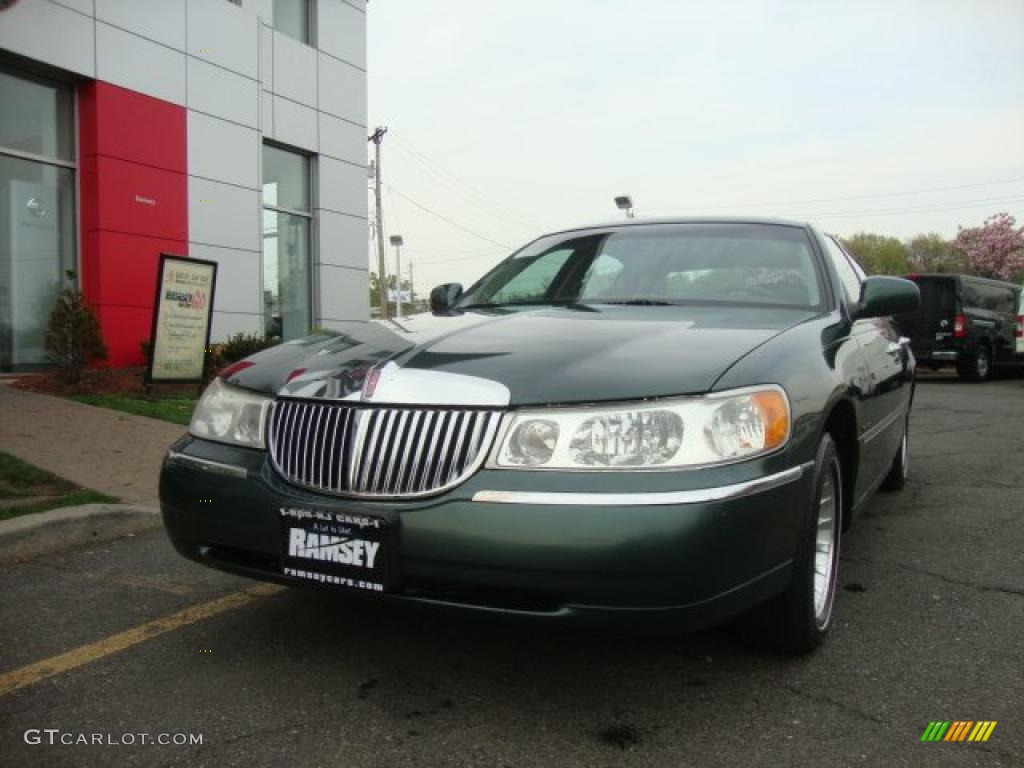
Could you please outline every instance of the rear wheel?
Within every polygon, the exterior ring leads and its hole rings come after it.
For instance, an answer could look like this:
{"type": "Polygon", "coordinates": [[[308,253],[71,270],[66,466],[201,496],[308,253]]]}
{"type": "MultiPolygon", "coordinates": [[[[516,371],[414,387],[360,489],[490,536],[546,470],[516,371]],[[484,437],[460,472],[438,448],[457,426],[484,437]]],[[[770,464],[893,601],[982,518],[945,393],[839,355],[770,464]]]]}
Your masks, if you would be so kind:
{"type": "Polygon", "coordinates": [[[909,413],[905,425],[905,431],[898,450],[889,472],[882,483],[882,488],[888,490],[901,490],[905,485],[908,474],[908,452],[909,430],[909,413]]]}
{"type": "Polygon", "coordinates": [[[815,464],[814,493],[799,534],[798,550],[794,559],[792,580],[787,590],[775,598],[769,606],[769,629],[773,643],[780,650],[794,654],[805,654],[817,647],[825,637],[831,621],[838,573],[842,499],[842,468],[832,435],[825,434],[820,441],[815,464]]]}
{"type": "Polygon", "coordinates": [[[979,344],[975,353],[970,360],[963,364],[958,365],[957,369],[960,376],[968,380],[976,382],[982,382],[987,380],[991,376],[992,362],[992,355],[991,350],[987,343],[984,342],[979,344]]]}

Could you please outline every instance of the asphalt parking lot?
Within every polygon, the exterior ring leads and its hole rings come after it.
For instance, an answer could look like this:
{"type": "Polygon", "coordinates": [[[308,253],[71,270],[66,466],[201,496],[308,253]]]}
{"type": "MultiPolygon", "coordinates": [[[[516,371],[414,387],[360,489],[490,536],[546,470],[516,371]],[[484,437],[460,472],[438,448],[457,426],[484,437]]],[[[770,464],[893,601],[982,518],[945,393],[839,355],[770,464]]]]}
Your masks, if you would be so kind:
{"type": "Polygon", "coordinates": [[[609,766],[886,765],[1020,766],[1024,760],[1024,380],[1011,378],[978,386],[935,374],[920,382],[912,424],[911,479],[903,493],[877,495],[864,518],[844,539],[836,622],[830,641],[812,657],[795,660],[763,652],[734,626],[685,637],[640,637],[558,631],[343,602],[329,592],[271,588],[200,568],[176,556],[161,531],[25,563],[0,570],[0,762],[6,765],[375,766],[609,766]],[[932,720],[995,720],[998,724],[986,743],[921,743],[922,732],[932,720]],[[140,734],[202,734],[202,745],[142,744],[140,734]],[[60,744],[61,735],[97,735],[120,744],[60,744]],[[44,729],[60,729],[52,746],[44,729]]]}

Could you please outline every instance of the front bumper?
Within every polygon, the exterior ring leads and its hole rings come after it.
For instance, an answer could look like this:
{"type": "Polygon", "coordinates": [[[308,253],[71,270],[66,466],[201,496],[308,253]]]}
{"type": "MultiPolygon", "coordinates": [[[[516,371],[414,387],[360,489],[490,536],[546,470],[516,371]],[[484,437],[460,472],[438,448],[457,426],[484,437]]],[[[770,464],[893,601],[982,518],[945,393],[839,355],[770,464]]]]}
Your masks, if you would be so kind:
{"type": "Polygon", "coordinates": [[[160,492],[164,524],[174,545],[183,555],[207,565],[251,577],[289,584],[310,584],[281,573],[282,537],[280,507],[327,510],[384,517],[398,527],[398,573],[394,591],[373,600],[409,601],[558,622],[644,628],[693,629],[717,623],[771,597],[787,586],[798,533],[811,497],[811,473],[784,455],[708,470],[666,473],[614,473],[598,477],[575,474],[482,470],[460,486],[439,497],[398,502],[345,499],[306,491],[283,482],[262,453],[185,437],[173,447],[161,473],[160,492]]]}

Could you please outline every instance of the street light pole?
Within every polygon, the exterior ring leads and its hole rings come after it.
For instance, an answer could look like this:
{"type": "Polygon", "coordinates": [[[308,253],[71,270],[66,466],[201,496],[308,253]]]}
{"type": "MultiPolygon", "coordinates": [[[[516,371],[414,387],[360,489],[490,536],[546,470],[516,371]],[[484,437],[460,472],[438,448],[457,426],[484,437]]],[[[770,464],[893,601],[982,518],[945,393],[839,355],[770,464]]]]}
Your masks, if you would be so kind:
{"type": "Polygon", "coordinates": [[[390,243],[395,247],[396,253],[396,268],[395,272],[396,276],[396,319],[400,321],[402,318],[402,275],[400,249],[404,243],[402,235],[394,235],[390,237],[390,243]]]}

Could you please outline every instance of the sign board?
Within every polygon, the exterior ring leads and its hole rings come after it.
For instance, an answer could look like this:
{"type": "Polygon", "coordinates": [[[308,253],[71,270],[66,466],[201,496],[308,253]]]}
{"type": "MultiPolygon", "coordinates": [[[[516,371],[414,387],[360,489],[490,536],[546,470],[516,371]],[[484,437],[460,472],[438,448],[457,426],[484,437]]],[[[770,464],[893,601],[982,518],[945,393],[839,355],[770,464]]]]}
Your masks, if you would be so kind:
{"type": "Polygon", "coordinates": [[[200,381],[203,375],[205,355],[209,342],[217,267],[215,262],[166,254],[160,256],[151,334],[152,352],[146,379],[151,382],[171,382],[200,381]]]}

